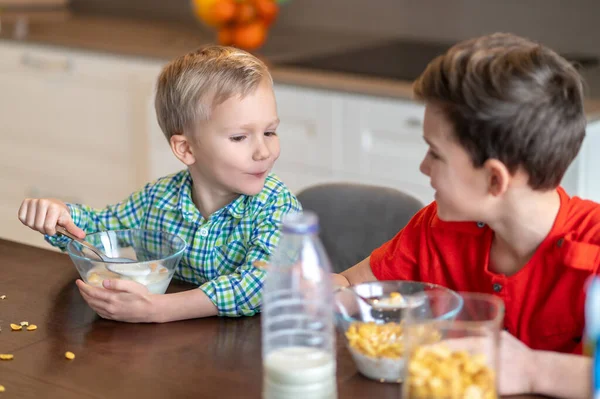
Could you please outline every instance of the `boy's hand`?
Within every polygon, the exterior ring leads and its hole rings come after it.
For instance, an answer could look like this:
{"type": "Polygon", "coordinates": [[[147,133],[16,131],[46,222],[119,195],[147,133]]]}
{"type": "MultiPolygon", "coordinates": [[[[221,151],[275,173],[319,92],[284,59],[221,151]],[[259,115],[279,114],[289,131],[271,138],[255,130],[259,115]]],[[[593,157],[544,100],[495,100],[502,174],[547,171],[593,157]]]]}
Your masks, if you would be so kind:
{"type": "Polygon", "coordinates": [[[145,286],[133,281],[123,280],[103,280],[103,288],[94,287],[78,279],[76,282],[82,296],[89,306],[103,318],[113,320],[129,322],[152,322],[152,312],[155,308],[152,303],[152,295],[145,286]]]}
{"type": "Polygon", "coordinates": [[[74,224],[67,206],[64,202],[54,199],[28,199],[23,200],[18,213],[19,220],[24,224],[32,229],[51,236],[56,235],[56,226],[59,225],[63,227],[72,234],[80,238],[85,238],[85,232],[74,224]]]}
{"type": "Polygon", "coordinates": [[[499,360],[498,362],[500,370],[498,381],[500,395],[511,395],[528,393],[532,393],[534,389],[533,384],[532,373],[535,368],[534,351],[508,332],[502,331],[500,335],[500,342],[498,352],[499,360]]]}

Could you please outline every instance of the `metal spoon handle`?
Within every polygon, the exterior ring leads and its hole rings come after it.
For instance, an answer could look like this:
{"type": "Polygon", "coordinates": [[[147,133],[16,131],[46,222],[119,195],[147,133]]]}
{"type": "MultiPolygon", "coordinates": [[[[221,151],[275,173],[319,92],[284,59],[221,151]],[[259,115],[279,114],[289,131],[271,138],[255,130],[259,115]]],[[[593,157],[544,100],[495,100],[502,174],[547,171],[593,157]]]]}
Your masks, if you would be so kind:
{"type": "Polygon", "coordinates": [[[104,259],[104,254],[98,249],[97,248],[86,241],[79,238],[69,232],[64,228],[61,226],[56,225],[56,232],[78,242],[90,250],[101,259],[104,259]]]}

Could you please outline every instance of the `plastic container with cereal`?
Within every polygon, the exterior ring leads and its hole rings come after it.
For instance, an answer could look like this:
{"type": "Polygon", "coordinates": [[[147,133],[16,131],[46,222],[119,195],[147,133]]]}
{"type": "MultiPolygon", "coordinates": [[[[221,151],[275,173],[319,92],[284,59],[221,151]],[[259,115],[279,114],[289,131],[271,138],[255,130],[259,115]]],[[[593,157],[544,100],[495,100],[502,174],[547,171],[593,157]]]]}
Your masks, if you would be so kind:
{"type": "MultiPolygon", "coordinates": [[[[430,307],[437,310],[440,318],[451,319],[460,310],[462,303],[460,296],[453,291],[438,285],[411,281],[375,281],[356,285],[349,288],[336,291],[335,296],[336,324],[338,329],[342,334],[359,372],[369,378],[382,382],[401,382],[404,374],[405,356],[403,333],[404,318],[408,304],[408,299],[413,295],[424,292],[439,293],[440,296],[430,296],[434,299],[430,302],[426,297],[422,297],[422,302],[409,301],[415,312],[430,313],[430,307]]],[[[435,334],[428,337],[428,339],[436,340],[435,334]]]]}
{"type": "MultiPolygon", "coordinates": [[[[504,316],[504,305],[502,300],[492,295],[472,293],[460,293],[464,305],[452,320],[442,320],[436,317],[438,312],[434,309],[429,314],[416,312],[409,308],[405,316],[405,327],[406,363],[402,397],[409,399],[465,399],[498,399],[497,383],[499,335],[504,316]],[[425,340],[423,331],[427,331],[431,335],[436,335],[436,340],[425,340]]],[[[420,301],[419,295],[409,299],[420,301]]],[[[436,292],[435,296],[444,295],[436,292]]]]}

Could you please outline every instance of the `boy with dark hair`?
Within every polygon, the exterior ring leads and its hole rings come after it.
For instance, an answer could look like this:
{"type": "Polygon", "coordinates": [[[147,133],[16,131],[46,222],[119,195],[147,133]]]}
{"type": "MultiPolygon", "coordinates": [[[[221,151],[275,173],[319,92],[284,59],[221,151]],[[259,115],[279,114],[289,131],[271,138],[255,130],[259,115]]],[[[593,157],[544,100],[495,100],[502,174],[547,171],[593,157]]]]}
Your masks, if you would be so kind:
{"type": "MultiPolygon", "coordinates": [[[[536,351],[535,366],[540,376],[556,375],[558,369],[567,376],[577,372],[577,378],[590,365],[576,356],[566,356],[548,352],[580,353],[584,322],[585,281],[600,270],[600,204],[570,196],[558,185],[579,150],[585,135],[586,119],[583,106],[583,86],[581,78],[573,66],[553,51],[539,44],[511,34],[493,34],[460,43],[432,61],[414,84],[414,95],[425,102],[424,138],[430,147],[420,167],[435,190],[435,201],[420,211],[394,238],[377,249],[366,259],[334,278],[338,284],[345,285],[374,280],[415,280],[439,284],[458,291],[490,293],[503,299],[506,309],[504,328],[536,351]]],[[[545,380],[545,386],[530,389],[555,393],[545,380]]],[[[558,393],[574,398],[578,392],[558,393]]]]}

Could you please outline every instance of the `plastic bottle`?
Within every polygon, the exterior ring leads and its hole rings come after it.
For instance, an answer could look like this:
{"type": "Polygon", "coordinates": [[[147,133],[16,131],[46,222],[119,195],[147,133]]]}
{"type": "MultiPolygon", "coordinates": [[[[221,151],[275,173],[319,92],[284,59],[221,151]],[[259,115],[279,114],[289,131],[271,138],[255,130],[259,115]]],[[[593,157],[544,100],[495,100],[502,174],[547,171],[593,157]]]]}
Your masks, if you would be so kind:
{"type": "Polygon", "coordinates": [[[600,277],[592,277],[587,289],[585,309],[586,324],[585,329],[585,343],[584,352],[593,356],[592,369],[592,394],[589,396],[593,399],[600,399],[600,277]]]}
{"type": "Polygon", "coordinates": [[[265,399],[301,398],[328,399],[337,397],[334,324],[333,319],[333,300],[330,263],[318,235],[318,218],[313,212],[307,212],[300,214],[288,214],[282,221],[281,236],[279,244],[269,263],[263,293],[262,316],[263,393],[265,399]]]}

